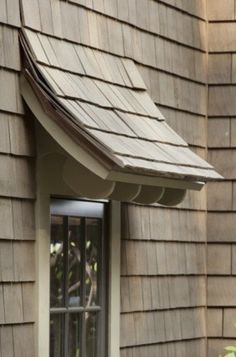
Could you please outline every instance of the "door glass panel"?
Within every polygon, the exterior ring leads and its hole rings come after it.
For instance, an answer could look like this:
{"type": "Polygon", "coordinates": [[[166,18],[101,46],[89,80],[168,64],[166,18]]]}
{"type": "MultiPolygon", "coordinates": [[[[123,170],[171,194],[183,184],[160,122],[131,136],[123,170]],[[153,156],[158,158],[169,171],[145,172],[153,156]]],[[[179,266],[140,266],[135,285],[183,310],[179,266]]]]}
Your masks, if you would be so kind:
{"type": "Polygon", "coordinates": [[[81,257],[82,251],[82,228],[81,219],[76,217],[69,217],[69,241],[68,264],[68,295],[69,299],[68,303],[69,307],[81,305],[81,263],[82,255],[81,257]]]}
{"type": "Polygon", "coordinates": [[[69,352],[68,356],[71,357],[82,357],[81,354],[81,349],[80,344],[81,338],[80,334],[81,328],[81,322],[82,314],[72,313],[69,316],[69,329],[68,344],[69,352]]]}
{"type": "Polygon", "coordinates": [[[86,275],[85,279],[86,287],[86,305],[89,306],[94,305],[98,305],[98,275],[99,271],[100,261],[98,253],[101,249],[100,250],[101,238],[101,224],[99,219],[93,219],[87,218],[86,221],[86,275]]]}
{"type": "Polygon", "coordinates": [[[63,306],[64,302],[64,231],[65,233],[63,217],[59,216],[51,216],[51,233],[50,256],[50,278],[51,282],[50,301],[51,307],[59,307],[63,306]]]}
{"type": "Polygon", "coordinates": [[[97,336],[97,313],[90,313],[86,312],[85,315],[86,336],[86,357],[96,357],[98,356],[97,351],[97,345],[98,341],[97,336]]]}
{"type": "Polygon", "coordinates": [[[50,357],[60,357],[64,356],[63,351],[63,347],[64,339],[63,341],[64,335],[64,315],[60,314],[51,314],[50,319],[50,357]]]}

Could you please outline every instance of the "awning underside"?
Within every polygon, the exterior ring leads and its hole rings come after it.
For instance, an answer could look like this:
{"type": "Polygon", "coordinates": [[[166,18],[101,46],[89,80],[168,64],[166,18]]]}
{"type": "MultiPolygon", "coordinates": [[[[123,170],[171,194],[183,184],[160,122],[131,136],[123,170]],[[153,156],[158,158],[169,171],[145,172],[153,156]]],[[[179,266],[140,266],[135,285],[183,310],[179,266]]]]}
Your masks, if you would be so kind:
{"type": "Polygon", "coordinates": [[[25,74],[36,94],[45,107],[50,107],[50,112],[55,121],[76,139],[77,133],[79,139],[92,155],[94,155],[101,160],[111,173],[111,177],[116,177],[114,173],[140,175],[172,179],[190,182],[206,181],[221,178],[212,166],[191,151],[185,141],[169,127],[161,113],[148,94],[144,83],[133,61],[129,59],[117,57],[103,52],[24,29],[21,39],[25,54],[25,74]]]}

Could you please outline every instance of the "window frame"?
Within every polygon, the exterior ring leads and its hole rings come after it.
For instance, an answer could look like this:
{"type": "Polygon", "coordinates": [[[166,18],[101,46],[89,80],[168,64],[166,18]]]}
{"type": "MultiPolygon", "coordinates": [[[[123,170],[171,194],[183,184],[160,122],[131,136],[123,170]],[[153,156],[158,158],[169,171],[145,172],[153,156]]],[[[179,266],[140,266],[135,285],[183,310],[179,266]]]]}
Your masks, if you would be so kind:
{"type": "MultiPolygon", "coordinates": [[[[80,326],[79,335],[79,342],[82,355],[86,348],[86,340],[85,333],[86,329],[85,318],[86,313],[92,314],[93,313],[97,315],[96,328],[96,342],[98,350],[98,355],[107,356],[107,338],[106,334],[107,320],[107,294],[109,287],[107,284],[109,271],[108,252],[109,245],[107,234],[107,230],[109,202],[100,200],[64,199],[56,197],[52,197],[50,201],[50,231],[52,228],[52,217],[61,217],[63,222],[62,229],[63,229],[64,245],[63,249],[64,253],[63,266],[64,275],[63,280],[63,284],[64,296],[62,306],[50,306],[50,319],[55,315],[62,318],[64,328],[62,332],[63,356],[67,356],[68,351],[69,319],[73,314],[77,314],[80,326]],[[81,289],[81,303],[77,306],[69,306],[69,296],[67,291],[68,285],[69,264],[68,260],[69,250],[69,237],[68,233],[70,228],[70,220],[77,217],[80,221],[80,229],[82,234],[81,245],[81,265],[80,269],[81,289]],[[97,292],[97,300],[95,305],[86,306],[85,266],[86,262],[86,251],[87,227],[89,220],[98,220],[99,238],[100,238],[98,256],[98,260],[99,268],[97,278],[98,289],[97,292]]],[[[51,281],[50,283],[50,294],[51,292],[51,281]]]]}
{"type": "MultiPolygon", "coordinates": [[[[36,207],[36,302],[36,344],[36,356],[40,356],[49,357],[50,331],[49,327],[50,315],[50,223],[50,207],[51,197],[57,197],[69,199],[82,199],[79,197],[73,197],[66,194],[58,195],[58,193],[53,193],[53,189],[47,186],[48,180],[42,179],[39,174],[38,181],[38,185],[36,207]]],[[[108,318],[107,329],[107,357],[120,357],[120,241],[120,203],[116,201],[110,201],[109,208],[108,235],[107,233],[109,245],[108,253],[109,261],[108,271],[109,277],[107,305],[107,314],[108,318]]]]}

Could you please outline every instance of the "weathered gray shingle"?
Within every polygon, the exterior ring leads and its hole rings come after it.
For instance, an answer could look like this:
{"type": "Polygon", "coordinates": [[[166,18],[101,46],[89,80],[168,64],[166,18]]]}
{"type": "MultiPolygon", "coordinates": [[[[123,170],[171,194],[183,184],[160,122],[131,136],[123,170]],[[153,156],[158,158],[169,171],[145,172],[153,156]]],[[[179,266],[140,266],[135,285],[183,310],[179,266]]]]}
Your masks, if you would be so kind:
{"type": "MultiPolygon", "coordinates": [[[[72,121],[90,135],[92,139],[104,148],[110,158],[123,164],[115,169],[149,174],[157,176],[165,176],[194,181],[214,179],[219,179],[220,175],[215,172],[213,167],[190,150],[186,142],[181,138],[169,127],[161,113],[150,97],[135,64],[132,60],[109,54],[81,45],[71,43],[24,29],[24,36],[31,59],[29,64],[36,67],[43,77],[44,84],[48,89],[52,101],[56,101],[59,106],[70,116],[72,121]]],[[[34,75],[36,83],[39,80],[34,75]]]]}

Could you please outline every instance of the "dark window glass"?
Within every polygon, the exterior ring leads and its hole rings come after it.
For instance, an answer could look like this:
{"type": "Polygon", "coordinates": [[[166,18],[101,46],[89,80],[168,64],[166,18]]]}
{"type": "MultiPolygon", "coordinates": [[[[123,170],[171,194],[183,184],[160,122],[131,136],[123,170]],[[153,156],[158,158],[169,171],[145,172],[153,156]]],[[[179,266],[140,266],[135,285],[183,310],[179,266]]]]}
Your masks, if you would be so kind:
{"type": "Polygon", "coordinates": [[[71,357],[80,357],[82,356],[81,351],[81,347],[82,327],[82,318],[81,320],[82,314],[73,313],[69,315],[69,340],[68,347],[69,351],[68,356],[71,357]]]}
{"type": "Polygon", "coordinates": [[[105,276],[106,272],[104,266],[105,259],[104,238],[104,215],[105,203],[93,202],[83,201],[61,200],[53,199],[51,206],[51,233],[50,256],[50,275],[51,279],[50,290],[51,315],[50,320],[50,357],[96,357],[105,356],[105,328],[104,324],[105,318],[105,276]]]}
{"type": "Polygon", "coordinates": [[[57,314],[52,314],[50,318],[50,356],[53,357],[60,357],[64,356],[63,352],[64,338],[63,334],[64,328],[64,320],[63,315],[57,314]]]}
{"type": "Polygon", "coordinates": [[[64,221],[63,217],[57,216],[52,216],[51,223],[51,233],[50,256],[50,271],[51,287],[50,300],[51,306],[56,307],[63,306],[64,302],[64,234],[65,230],[64,221]]]}
{"type": "Polygon", "coordinates": [[[87,357],[95,357],[99,355],[97,353],[98,349],[98,342],[99,344],[97,329],[98,316],[97,313],[85,313],[86,333],[86,345],[87,357]]]}
{"type": "Polygon", "coordinates": [[[68,237],[69,241],[68,262],[69,266],[68,267],[68,302],[69,306],[74,307],[81,305],[81,288],[82,268],[81,264],[82,252],[82,242],[83,238],[82,223],[80,218],[73,217],[69,217],[68,222],[68,237]]]}
{"type": "Polygon", "coordinates": [[[92,306],[98,304],[98,289],[100,268],[99,253],[101,250],[101,224],[100,220],[96,219],[86,219],[86,306],[92,306]]]}

